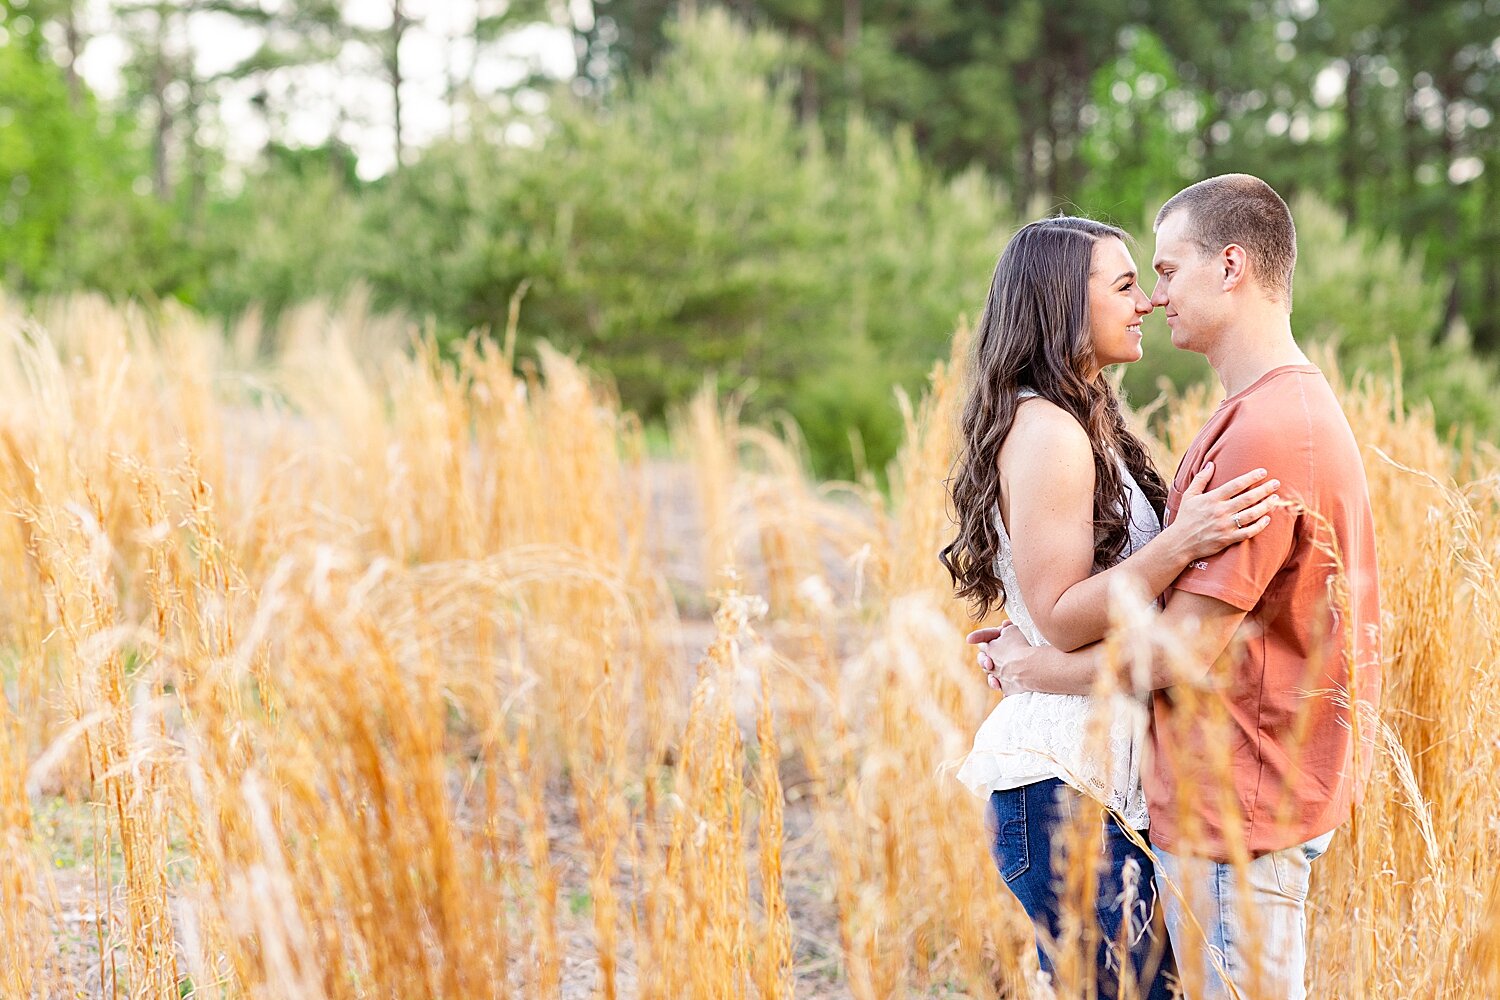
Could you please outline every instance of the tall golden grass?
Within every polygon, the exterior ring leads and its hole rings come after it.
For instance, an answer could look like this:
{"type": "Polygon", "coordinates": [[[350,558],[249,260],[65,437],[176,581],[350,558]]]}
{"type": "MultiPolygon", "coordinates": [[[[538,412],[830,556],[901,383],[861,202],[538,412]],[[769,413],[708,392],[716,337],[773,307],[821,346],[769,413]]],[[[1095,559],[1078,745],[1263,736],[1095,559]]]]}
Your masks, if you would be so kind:
{"type": "MultiPolygon", "coordinates": [[[[671,456],[649,456],[642,429],[578,363],[549,351],[519,366],[511,348],[475,339],[444,361],[432,342],[350,300],[293,313],[267,345],[252,321],[226,338],[185,312],[118,307],[82,295],[26,310],[0,302],[0,649],[0,983],[5,997],[557,997],[1026,996],[1037,970],[1030,926],[994,875],[976,803],[949,773],[992,701],[961,638],[969,625],[934,557],[949,532],[942,484],[951,461],[962,357],[936,367],[926,396],[902,404],[908,431],[888,492],[809,479],[794,430],[748,427],[709,390],[673,421],[671,456]]],[[[1379,762],[1366,804],[1317,868],[1310,909],[1312,996],[1471,998],[1500,990],[1500,885],[1491,862],[1500,840],[1490,779],[1500,765],[1500,465],[1494,448],[1442,439],[1427,412],[1381,381],[1355,377],[1339,387],[1365,454],[1380,533],[1387,681],[1379,762]]],[[[1169,464],[1210,412],[1205,392],[1167,402],[1157,456],[1169,464]]],[[[1057,995],[1093,995],[1083,963],[1062,963],[1057,995]]]]}

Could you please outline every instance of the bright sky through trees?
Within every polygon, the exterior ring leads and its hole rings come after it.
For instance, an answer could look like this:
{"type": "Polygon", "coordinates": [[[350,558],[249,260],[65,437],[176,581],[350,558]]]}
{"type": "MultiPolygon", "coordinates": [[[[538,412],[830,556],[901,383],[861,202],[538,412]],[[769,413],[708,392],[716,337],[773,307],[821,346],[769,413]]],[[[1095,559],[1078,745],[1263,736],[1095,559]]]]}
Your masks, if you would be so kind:
{"type": "MultiPolygon", "coordinates": [[[[519,28],[477,52],[470,37],[482,0],[402,0],[403,12],[413,23],[401,44],[404,141],[410,146],[421,147],[454,127],[446,92],[455,73],[470,83],[478,100],[493,99],[534,71],[552,77],[568,77],[575,69],[573,43],[567,26],[539,24],[519,28]]],[[[358,154],[360,175],[368,179],[388,172],[394,161],[392,96],[376,55],[364,46],[350,46],[331,63],[283,70],[265,82],[269,97],[280,107],[289,108],[278,138],[296,145],[321,146],[334,133],[358,154]]],[[[187,16],[185,29],[170,40],[178,51],[191,51],[196,72],[204,79],[227,71],[256,51],[261,35],[228,14],[204,10],[187,16]]],[[[122,12],[132,6],[115,0],[90,0],[83,16],[90,39],[79,62],[79,70],[94,92],[107,99],[119,96],[128,48],[122,29],[122,12]]],[[[269,131],[267,120],[252,104],[261,83],[247,80],[228,83],[206,141],[223,148],[231,162],[246,162],[264,147],[269,131]]],[[[378,32],[391,24],[391,0],[342,0],[343,19],[353,27],[378,32]]],[[[575,24],[587,24],[593,16],[588,0],[574,0],[567,13],[575,24]]],[[[460,105],[457,115],[462,128],[464,113],[460,105]]],[[[515,99],[527,101],[524,91],[515,99]]]]}

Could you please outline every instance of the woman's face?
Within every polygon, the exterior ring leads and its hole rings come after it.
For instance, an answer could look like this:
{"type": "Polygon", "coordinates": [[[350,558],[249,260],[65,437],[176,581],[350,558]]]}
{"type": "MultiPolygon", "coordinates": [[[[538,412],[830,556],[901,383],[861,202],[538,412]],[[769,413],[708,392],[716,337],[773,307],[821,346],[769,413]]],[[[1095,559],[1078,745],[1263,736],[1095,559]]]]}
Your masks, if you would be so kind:
{"type": "Polygon", "coordinates": [[[1150,298],[1138,287],[1136,267],[1125,244],[1116,236],[1095,241],[1089,284],[1090,333],[1096,370],[1110,365],[1138,361],[1142,356],[1142,319],[1153,310],[1150,298]]]}

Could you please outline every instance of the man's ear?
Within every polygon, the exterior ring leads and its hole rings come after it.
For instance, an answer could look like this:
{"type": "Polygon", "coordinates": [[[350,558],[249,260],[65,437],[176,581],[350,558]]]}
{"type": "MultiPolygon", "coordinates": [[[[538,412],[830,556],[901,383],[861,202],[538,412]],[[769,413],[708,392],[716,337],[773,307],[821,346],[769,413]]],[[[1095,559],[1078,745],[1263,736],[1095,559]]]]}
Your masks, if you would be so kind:
{"type": "Polygon", "coordinates": [[[1223,273],[1223,290],[1227,292],[1236,288],[1248,276],[1248,257],[1244,249],[1237,244],[1229,244],[1220,252],[1219,263],[1223,273]]]}

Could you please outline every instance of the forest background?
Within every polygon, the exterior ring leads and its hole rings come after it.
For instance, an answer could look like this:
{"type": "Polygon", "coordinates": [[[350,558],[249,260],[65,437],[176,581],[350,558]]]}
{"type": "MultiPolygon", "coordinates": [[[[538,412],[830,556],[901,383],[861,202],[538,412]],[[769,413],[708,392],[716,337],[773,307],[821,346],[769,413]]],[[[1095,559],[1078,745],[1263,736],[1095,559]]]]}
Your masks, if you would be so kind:
{"type": "MultiPolygon", "coordinates": [[[[1138,261],[1149,266],[1153,209],[1179,186],[1219,171],[1258,173],[1293,202],[1301,237],[1294,326],[1308,340],[1334,340],[1344,367],[1400,372],[1410,399],[1432,402],[1440,424],[1492,438],[1500,427],[1500,136],[1500,0],[1244,0],[1044,3],[1039,0],[736,0],[720,8],[655,0],[453,2],[302,0],[0,0],[0,281],[27,301],[83,289],[153,302],[177,301],[223,324],[273,324],[296,303],[356,293],[434,330],[443,342],[504,327],[512,301],[520,301],[520,357],[545,340],[615,379],[624,404],[654,424],[711,376],[756,419],[792,416],[821,475],[881,474],[901,438],[893,387],[915,391],[963,318],[979,312],[995,257],[1018,224],[1060,210],[1114,221],[1141,237],[1138,261]],[[411,46],[442,14],[442,124],[413,120],[411,46]],[[98,94],[81,69],[99,45],[118,53],[118,86],[98,94]],[[383,158],[358,151],[353,138],[389,126],[383,158]],[[321,137],[296,124],[315,100],[327,124],[321,137]],[[243,43],[232,58],[205,50],[230,31],[243,43]],[[561,62],[536,56],[537,31],[564,49],[561,62]]],[[[1208,374],[1200,359],[1173,352],[1153,315],[1144,360],[1124,376],[1134,404],[1148,404],[1165,377],[1180,387],[1208,374]]]]}

